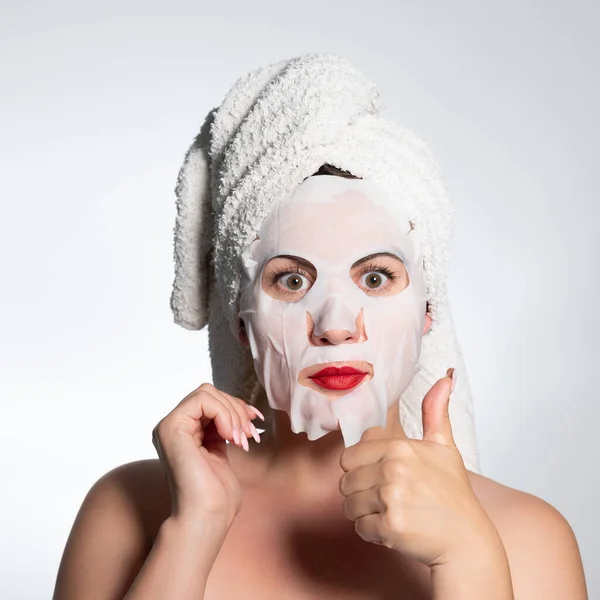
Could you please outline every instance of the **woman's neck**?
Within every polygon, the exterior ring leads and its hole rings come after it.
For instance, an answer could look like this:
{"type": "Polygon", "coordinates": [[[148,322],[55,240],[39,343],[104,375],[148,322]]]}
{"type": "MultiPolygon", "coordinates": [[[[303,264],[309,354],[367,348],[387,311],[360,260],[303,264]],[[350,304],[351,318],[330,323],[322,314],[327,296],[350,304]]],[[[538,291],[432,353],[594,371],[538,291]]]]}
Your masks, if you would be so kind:
{"type": "MultiPolygon", "coordinates": [[[[337,501],[339,497],[339,481],[344,473],[340,464],[340,458],[345,448],[341,431],[333,431],[318,439],[311,441],[304,432],[296,434],[292,432],[288,413],[274,409],[270,428],[261,435],[261,445],[254,444],[250,451],[259,452],[263,460],[264,467],[261,485],[287,490],[300,501],[337,501]]],[[[386,428],[388,437],[405,437],[399,418],[398,402],[388,409],[386,428]]],[[[260,421],[254,420],[255,424],[259,426],[260,421]]]]}

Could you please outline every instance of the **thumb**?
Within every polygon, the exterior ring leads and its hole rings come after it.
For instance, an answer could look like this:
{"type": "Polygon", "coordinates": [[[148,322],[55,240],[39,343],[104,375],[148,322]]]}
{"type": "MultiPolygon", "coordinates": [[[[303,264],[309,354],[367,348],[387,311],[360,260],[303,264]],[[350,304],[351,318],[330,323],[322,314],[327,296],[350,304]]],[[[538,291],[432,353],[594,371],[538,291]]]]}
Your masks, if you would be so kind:
{"type": "Polygon", "coordinates": [[[447,370],[446,376],[437,381],[425,396],[422,403],[423,440],[433,442],[452,447],[455,447],[455,443],[449,416],[449,405],[451,392],[454,390],[456,379],[456,372],[453,367],[447,370]]]}

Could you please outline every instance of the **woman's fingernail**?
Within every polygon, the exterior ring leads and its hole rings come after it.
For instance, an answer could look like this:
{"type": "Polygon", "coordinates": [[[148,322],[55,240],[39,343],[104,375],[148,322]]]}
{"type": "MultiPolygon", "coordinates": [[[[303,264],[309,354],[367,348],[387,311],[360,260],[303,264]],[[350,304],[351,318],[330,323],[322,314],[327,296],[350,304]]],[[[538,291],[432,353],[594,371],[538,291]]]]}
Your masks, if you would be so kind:
{"type": "Polygon", "coordinates": [[[447,371],[446,375],[447,377],[451,377],[452,383],[450,392],[451,394],[454,390],[456,385],[456,369],[454,368],[449,368],[447,371]]]}
{"type": "Polygon", "coordinates": [[[233,440],[236,445],[239,445],[239,436],[237,428],[235,427],[236,426],[232,427],[233,436],[233,440]]]}
{"type": "Polygon", "coordinates": [[[257,443],[260,443],[260,436],[256,428],[253,423],[250,423],[250,429],[253,437],[257,443]]]}
{"type": "Polygon", "coordinates": [[[265,421],[265,417],[264,416],[257,408],[252,405],[248,405],[248,406],[250,409],[252,411],[264,421],[265,421]]]}
{"type": "Polygon", "coordinates": [[[244,433],[242,433],[241,437],[243,450],[244,449],[247,452],[249,452],[249,445],[246,437],[244,433]]]}

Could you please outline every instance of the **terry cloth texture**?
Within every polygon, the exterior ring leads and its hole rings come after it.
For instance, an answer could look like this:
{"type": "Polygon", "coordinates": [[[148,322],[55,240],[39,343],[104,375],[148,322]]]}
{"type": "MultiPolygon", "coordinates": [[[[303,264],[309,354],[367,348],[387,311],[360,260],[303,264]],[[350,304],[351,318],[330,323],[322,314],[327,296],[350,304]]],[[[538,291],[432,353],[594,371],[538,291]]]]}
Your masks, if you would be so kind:
{"type": "Polygon", "coordinates": [[[241,253],[254,239],[272,204],[327,163],[377,182],[402,203],[403,209],[421,236],[428,296],[433,324],[421,343],[420,370],[400,399],[400,420],[409,438],[422,439],[421,403],[425,394],[450,366],[457,370],[457,383],[450,402],[449,411],[455,440],[467,469],[480,473],[474,422],[474,412],[468,377],[456,335],[446,287],[453,225],[452,209],[441,171],[427,143],[414,133],[387,118],[376,86],[347,60],[334,54],[311,53],[253,70],[236,81],[218,107],[210,111],[185,156],[175,188],[177,212],[174,234],[175,278],[170,302],[176,324],[193,331],[208,326],[214,386],[256,405],[265,413],[264,393],[255,376],[250,350],[239,342],[237,312],[241,271],[241,253]]]}

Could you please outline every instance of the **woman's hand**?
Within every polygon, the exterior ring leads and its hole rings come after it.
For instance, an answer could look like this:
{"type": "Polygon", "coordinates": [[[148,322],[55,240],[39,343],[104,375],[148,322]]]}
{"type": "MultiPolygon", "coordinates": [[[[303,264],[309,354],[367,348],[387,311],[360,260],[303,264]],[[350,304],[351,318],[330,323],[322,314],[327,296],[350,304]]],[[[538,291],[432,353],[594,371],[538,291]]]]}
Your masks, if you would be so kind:
{"type": "Polygon", "coordinates": [[[449,397],[454,385],[449,375],[435,382],[422,402],[423,440],[413,440],[406,437],[392,437],[382,428],[374,427],[365,431],[360,441],[343,452],[340,462],[345,473],[340,480],[339,489],[344,498],[344,509],[348,519],[355,521],[355,530],[363,539],[398,551],[407,557],[432,567],[443,564],[470,551],[476,551],[490,542],[496,543],[497,532],[473,491],[461,456],[454,442],[448,411],[449,397]]]}
{"type": "Polygon", "coordinates": [[[211,384],[205,383],[189,394],[153,428],[152,440],[165,471],[172,497],[172,516],[191,525],[209,519],[211,524],[227,531],[241,508],[241,491],[239,482],[229,463],[225,440],[229,440],[248,450],[247,437],[251,436],[260,441],[257,431],[251,421],[258,416],[265,419],[258,410],[241,400],[219,390],[211,384]]]}

